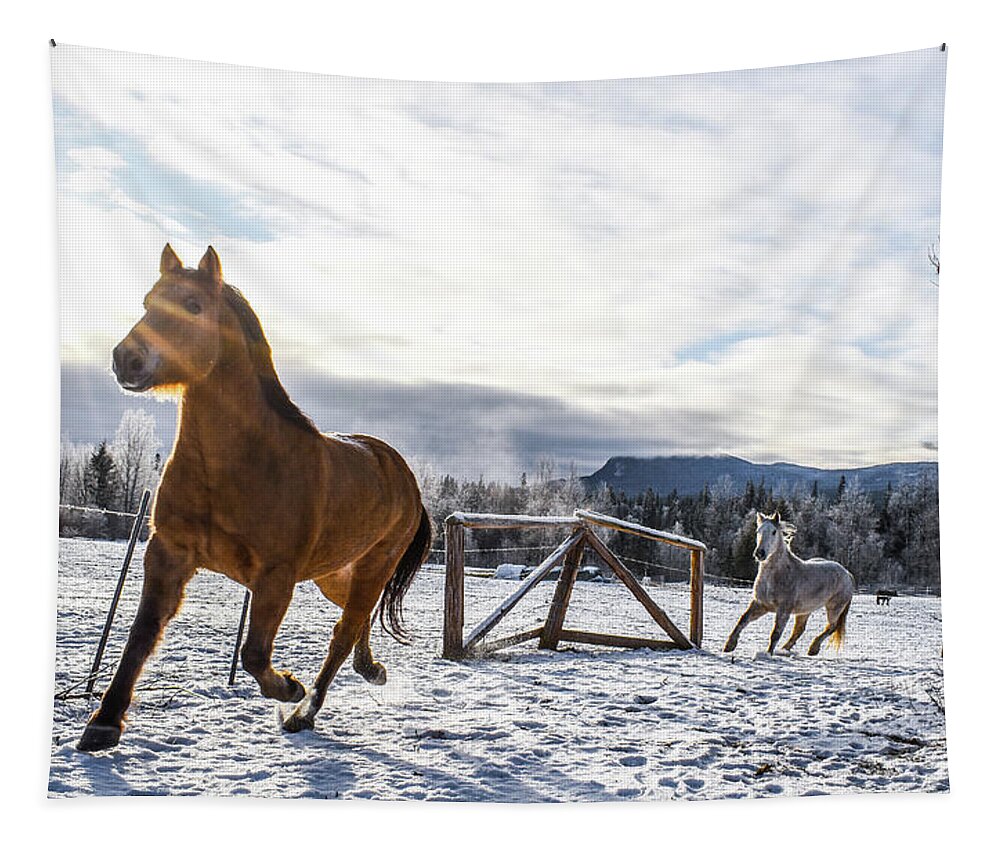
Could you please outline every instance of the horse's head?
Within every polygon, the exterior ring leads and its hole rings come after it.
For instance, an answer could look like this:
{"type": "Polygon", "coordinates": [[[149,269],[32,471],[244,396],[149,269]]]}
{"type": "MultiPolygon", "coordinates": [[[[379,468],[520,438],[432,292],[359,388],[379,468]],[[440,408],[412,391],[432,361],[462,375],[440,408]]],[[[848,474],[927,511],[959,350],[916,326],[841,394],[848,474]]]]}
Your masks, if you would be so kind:
{"type": "Polygon", "coordinates": [[[754,556],[758,561],[763,562],[773,554],[779,546],[784,544],[784,536],[780,514],[776,511],[774,515],[770,517],[757,513],[756,518],[757,522],[756,541],[754,556]]]}
{"type": "Polygon", "coordinates": [[[208,248],[197,269],[185,269],[168,243],[162,252],[159,279],[144,299],[145,314],[113,351],[113,370],[119,383],[124,389],[136,392],[172,386],[184,387],[204,379],[214,368],[221,350],[220,323],[223,284],[220,261],[213,247],[208,248]]]}

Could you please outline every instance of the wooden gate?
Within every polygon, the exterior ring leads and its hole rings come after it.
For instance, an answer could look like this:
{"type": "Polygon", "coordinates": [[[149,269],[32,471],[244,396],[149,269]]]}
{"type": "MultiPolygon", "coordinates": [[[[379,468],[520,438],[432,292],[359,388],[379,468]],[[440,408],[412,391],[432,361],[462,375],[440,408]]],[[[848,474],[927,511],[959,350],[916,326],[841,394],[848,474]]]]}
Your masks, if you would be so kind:
{"type": "Polygon", "coordinates": [[[446,579],[443,654],[448,659],[462,659],[475,648],[485,651],[511,646],[538,638],[540,648],[555,649],[560,641],[630,648],[688,649],[701,646],[703,627],[704,543],[585,510],[577,510],[572,517],[454,513],[445,520],[446,579]],[[569,529],[569,534],[522,582],[519,587],[465,637],[465,529],[505,529],[559,527],[569,529]],[[668,636],[670,640],[602,634],[564,628],[565,617],[584,552],[588,548],[609,567],[668,636]],[[690,625],[686,636],[648,594],[641,584],[594,532],[598,526],[688,550],[690,554],[690,625]],[[485,643],[484,639],[527,593],[558,566],[562,567],[546,621],[534,628],[485,643]]]}

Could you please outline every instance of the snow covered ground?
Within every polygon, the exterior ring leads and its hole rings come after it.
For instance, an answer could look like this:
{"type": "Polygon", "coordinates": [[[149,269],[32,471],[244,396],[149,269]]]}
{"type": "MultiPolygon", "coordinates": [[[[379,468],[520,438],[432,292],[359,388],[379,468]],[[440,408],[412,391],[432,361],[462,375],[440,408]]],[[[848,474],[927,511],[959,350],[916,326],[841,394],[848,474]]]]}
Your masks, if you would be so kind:
{"type": "MultiPolygon", "coordinates": [[[[539,651],[534,643],[457,664],[440,658],[443,576],[429,565],[416,580],[405,605],[414,645],[400,647],[379,631],[373,633],[374,652],[389,668],[385,687],[370,686],[346,666],[335,681],[315,731],[290,736],[279,732],[276,704],[261,697],[253,680],[241,669],[234,689],[226,684],[244,590],[222,577],[202,572],[190,583],[186,603],[144,674],[121,746],[100,754],[81,754],[73,747],[95,702],[55,699],[50,795],[231,795],[499,801],[566,801],[733,798],[871,791],[945,791],[948,787],[943,706],[940,601],[934,598],[901,598],[878,608],[870,595],[854,599],[845,649],[838,655],[827,647],[817,659],[804,655],[808,642],[823,626],[822,613],[815,613],[796,655],[769,657],[763,654],[771,624],[769,617],[746,628],[736,654],[721,654],[724,639],[748,600],[749,590],[706,587],[705,652],[630,651],[561,645],[560,652],[539,651]]],[[[124,543],[61,540],[55,693],[86,677],[125,549],[124,543]]],[[[338,611],[311,585],[302,585],[277,639],[275,663],[309,680],[320,665],[338,611]]],[[[639,605],[620,584],[577,583],[566,627],[663,637],[639,605]]],[[[467,583],[467,629],[515,588],[514,582],[470,578],[467,583]]],[[[139,545],[105,660],[116,661],[136,607],[142,569],[139,545]]],[[[542,621],[555,583],[543,583],[498,627],[497,638],[542,621]]],[[[687,623],[686,586],[651,588],[650,593],[682,627],[687,623]]]]}

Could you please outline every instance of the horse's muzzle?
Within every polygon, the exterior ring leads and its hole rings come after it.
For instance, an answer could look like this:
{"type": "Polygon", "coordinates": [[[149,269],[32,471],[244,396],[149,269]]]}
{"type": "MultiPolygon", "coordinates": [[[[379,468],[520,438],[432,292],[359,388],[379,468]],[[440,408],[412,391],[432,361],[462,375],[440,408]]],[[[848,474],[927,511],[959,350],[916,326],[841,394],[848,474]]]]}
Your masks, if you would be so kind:
{"type": "Polygon", "coordinates": [[[113,371],[120,385],[125,389],[135,392],[140,392],[149,388],[152,384],[152,369],[155,365],[150,357],[147,349],[142,345],[136,345],[123,341],[113,351],[112,363],[113,371]]]}

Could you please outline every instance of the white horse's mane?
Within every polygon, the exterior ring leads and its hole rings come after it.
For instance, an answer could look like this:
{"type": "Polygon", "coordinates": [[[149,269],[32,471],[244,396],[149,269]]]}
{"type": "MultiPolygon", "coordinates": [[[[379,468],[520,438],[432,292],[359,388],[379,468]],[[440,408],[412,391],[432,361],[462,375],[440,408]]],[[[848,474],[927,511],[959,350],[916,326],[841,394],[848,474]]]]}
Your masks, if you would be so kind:
{"type": "Polygon", "coordinates": [[[775,515],[769,516],[760,515],[764,521],[771,522],[782,534],[786,547],[790,546],[793,540],[797,529],[793,524],[779,518],[776,512],[775,515]]]}

